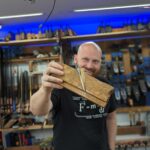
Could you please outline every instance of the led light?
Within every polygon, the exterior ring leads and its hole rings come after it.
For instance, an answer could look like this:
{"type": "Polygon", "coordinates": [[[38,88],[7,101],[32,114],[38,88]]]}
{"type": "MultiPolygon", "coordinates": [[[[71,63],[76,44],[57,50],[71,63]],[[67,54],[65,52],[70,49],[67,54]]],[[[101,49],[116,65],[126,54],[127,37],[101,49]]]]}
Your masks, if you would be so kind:
{"type": "Polygon", "coordinates": [[[34,13],[30,14],[26,14],[16,15],[4,16],[0,16],[1,21],[3,19],[9,19],[18,18],[27,17],[40,16],[44,14],[42,13],[34,13]]]}
{"type": "Polygon", "coordinates": [[[119,9],[132,8],[141,7],[145,7],[150,6],[150,4],[138,4],[140,5],[135,5],[121,6],[108,7],[100,8],[96,8],[82,9],[77,9],[73,11],[75,12],[82,12],[91,11],[95,11],[108,10],[119,9]]]}
{"type": "Polygon", "coordinates": [[[0,29],[2,29],[2,25],[0,25],[0,29]]]}

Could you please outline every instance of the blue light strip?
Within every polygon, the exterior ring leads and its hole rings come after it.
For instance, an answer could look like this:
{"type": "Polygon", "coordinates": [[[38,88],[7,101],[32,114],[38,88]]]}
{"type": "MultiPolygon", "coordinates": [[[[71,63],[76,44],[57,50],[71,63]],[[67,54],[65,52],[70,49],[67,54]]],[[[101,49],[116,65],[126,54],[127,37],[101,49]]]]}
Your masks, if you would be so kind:
{"type": "MultiPolygon", "coordinates": [[[[149,12],[145,14],[133,14],[121,15],[109,16],[95,17],[72,19],[54,22],[55,21],[50,21],[42,30],[46,29],[46,28],[51,26],[49,25],[52,25],[52,29],[55,30],[59,28],[64,29],[62,30],[66,29],[66,26],[68,26],[72,28],[77,34],[78,35],[91,34],[95,34],[98,26],[103,26],[110,25],[114,28],[118,28],[122,27],[125,23],[128,24],[132,23],[137,25],[138,21],[142,21],[142,23],[147,24],[149,21],[150,23],[150,12],[149,12]]],[[[19,25],[3,26],[3,27],[0,31],[2,31],[3,33],[7,33],[10,31],[14,31],[12,32],[16,33],[19,31],[23,30],[26,32],[31,32],[38,33],[39,28],[38,28],[41,23],[42,22],[37,22],[39,23],[23,24],[24,25],[17,24],[19,25]]]]}

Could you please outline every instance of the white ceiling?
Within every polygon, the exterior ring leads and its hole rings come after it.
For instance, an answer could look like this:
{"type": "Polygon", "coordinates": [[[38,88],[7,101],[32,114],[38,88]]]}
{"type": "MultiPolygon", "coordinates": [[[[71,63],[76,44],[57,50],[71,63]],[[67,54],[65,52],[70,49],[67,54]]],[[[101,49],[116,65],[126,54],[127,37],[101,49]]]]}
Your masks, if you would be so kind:
{"type": "MultiPolygon", "coordinates": [[[[123,16],[129,14],[134,16],[140,14],[145,14],[145,13],[150,15],[150,7],[149,9],[139,8],[134,8],[118,10],[112,10],[100,11],[90,12],[74,13],[73,11],[74,9],[89,8],[105,7],[112,6],[129,5],[150,3],[150,0],[56,0],[56,2],[54,10],[50,18],[49,19],[50,22],[55,22],[71,20],[78,22],[78,18],[84,18],[84,20],[91,18],[95,18],[99,19],[102,18],[106,18],[109,16],[117,16],[121,14],[123,16]]],[[[0,20],[0,24],[4,25],[3,26],[19,24],[25,24],[33,22],[44,22],[51,10],[54,2],[54,0],[0,0],[0,16],[14,15],[28,13],[32,13],[43,12],[44,14],[43,16],[31,17],[26,18],[10,19],[0,20]],[[31,1],[35,1],[36,2],[31,2],[31,1]]]]}

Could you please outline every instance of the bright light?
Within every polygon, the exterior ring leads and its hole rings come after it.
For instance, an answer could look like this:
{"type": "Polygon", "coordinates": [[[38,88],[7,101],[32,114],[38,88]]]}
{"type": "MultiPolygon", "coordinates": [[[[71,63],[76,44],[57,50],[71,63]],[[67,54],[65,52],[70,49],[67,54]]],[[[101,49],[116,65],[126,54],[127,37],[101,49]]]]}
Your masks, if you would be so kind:
{"type": "Polygon", "coordinates": [[[108,7],[100,8],[96,8],[82,9],[77,9],[73,11],[75,12],[82,12],[91,11],[95,11],[108,10],[118,9],[131,8],[141,7],[145,7],[150,6],[150,4],[141,4],[137,5],[134,5],[122,6],[108,7]]]}
{"type": "Polygon", "coordinates": [[[5,19],[9,19],[18,18],[27,17],[40,16],[44,14],[42,13],[33,13],[31,14],[26,14],[16,15],[4,16],[0,16],[0,20],[5,19]]]}
{"type": "Polygon", "coordinates": [[[2,29],[2,25],[0,25],[0,29],[2,29]]]}

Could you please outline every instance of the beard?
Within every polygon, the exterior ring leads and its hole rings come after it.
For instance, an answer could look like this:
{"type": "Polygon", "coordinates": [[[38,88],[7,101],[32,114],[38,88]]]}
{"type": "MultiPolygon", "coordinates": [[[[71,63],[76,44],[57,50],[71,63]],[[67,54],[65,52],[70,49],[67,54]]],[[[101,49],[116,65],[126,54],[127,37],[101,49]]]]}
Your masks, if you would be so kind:
{"type": "Polygon", "coordinates": [[[96,77],[94,76],[97,76],[98,73],[99,72],[94,69],[90,69],[84,68],[84,70],[88,75],[96,77]]]}

